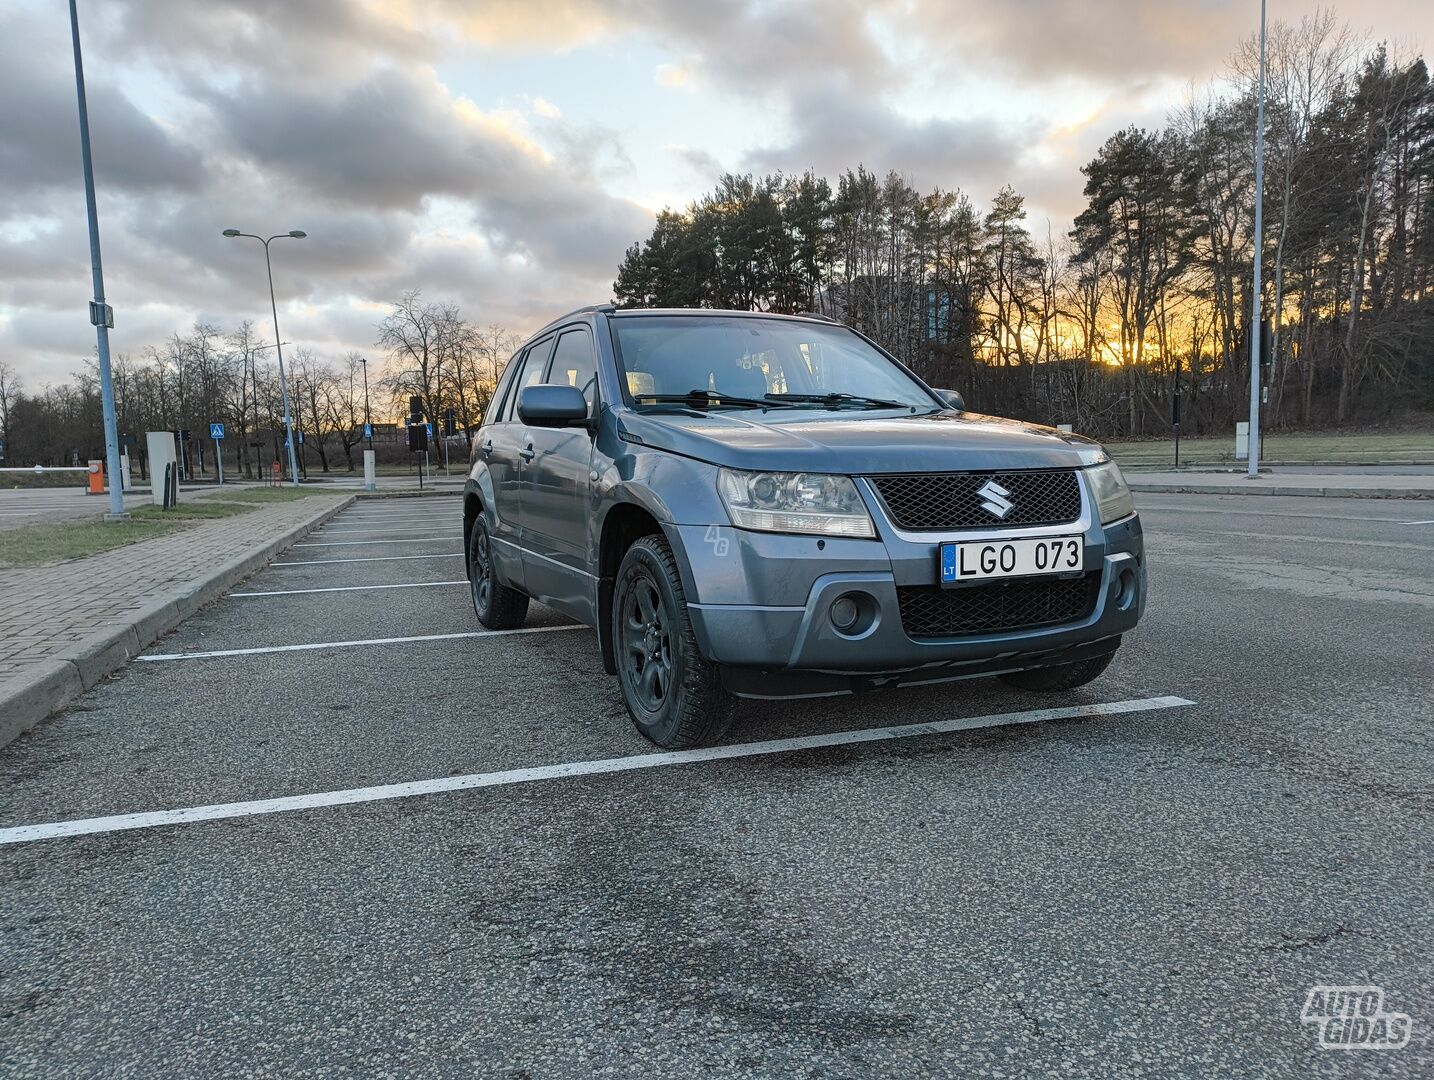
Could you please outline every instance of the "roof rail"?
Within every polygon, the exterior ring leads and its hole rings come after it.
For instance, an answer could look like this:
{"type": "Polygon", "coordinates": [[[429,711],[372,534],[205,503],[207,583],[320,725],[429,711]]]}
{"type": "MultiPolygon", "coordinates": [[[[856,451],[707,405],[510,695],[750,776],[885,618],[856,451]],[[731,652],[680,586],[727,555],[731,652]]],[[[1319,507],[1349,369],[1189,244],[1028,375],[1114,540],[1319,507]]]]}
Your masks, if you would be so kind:
{"type": "Polygon", "coordinates": [[[616,306],[611,302],[584,306],[568,312],[548,323],[524,339],[524,344],[539,337],[554,327],[576,316],[593,313],[611,314],[616,310],[616,306]]]}
{"type": "Polygon", "coordinates": [[[838,320],[830,316],[824,314],[813,312],[801,312],[797,313],[802,317],[833,323],[838,323],[838,320]]]}

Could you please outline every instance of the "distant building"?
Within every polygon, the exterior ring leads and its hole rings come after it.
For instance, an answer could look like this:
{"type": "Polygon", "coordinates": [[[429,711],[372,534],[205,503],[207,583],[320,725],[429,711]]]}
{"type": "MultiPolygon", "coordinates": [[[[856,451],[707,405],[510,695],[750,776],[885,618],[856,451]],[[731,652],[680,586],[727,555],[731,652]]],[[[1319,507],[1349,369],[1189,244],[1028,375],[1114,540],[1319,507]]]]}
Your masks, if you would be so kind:
{"type": "MultiPolygon", "coordinates": [[[[374,445],[406,443],[406,436],[401,425],[394,423],[384,423],[376,422],[372,424],[373,434],[374,445]]],[[[363,434],[363,426],[361,422],[354,429],[353,433],[360,441],[365,441],[363,434]]]]}

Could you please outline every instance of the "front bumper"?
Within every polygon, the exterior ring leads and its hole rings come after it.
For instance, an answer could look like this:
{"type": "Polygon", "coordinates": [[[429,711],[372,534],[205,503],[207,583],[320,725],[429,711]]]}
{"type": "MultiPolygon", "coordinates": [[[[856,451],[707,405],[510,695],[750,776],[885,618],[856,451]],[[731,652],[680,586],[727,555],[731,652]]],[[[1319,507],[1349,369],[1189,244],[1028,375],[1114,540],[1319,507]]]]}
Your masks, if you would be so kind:
{"type": "MultiPolygon", "coordinates": [[[[806,673],[856,677],[859,683],[879,684],[896,675],[902,682],[955,678],[1061,663],[1113,650],[1142,615],[1145,598],[1144,552],[1139,517],[1135,515],[1109,526],[1081,521],[1085,572],[1098,577],[1090,613],[1075,621],[1008,632],[913,638],[902,627],[897,588],[934,585],[940,537],[916,538],[879,525],[880,540],[826,539],[757,533],[725,527],[671,526],[672,537],[689,586],[689,611],[700,648],[711,660],[760,678],[748,680],[737,670],[729,679],[740,693],[746,680],[781,691],[782,674],[806,673]],[[875,609],[854,634],[839,632],[831,617],[832,603],[849,593],[869,597],[875,609]]],[[[1073,530],[1046,530],[1051,536],[1073,530]]]]}

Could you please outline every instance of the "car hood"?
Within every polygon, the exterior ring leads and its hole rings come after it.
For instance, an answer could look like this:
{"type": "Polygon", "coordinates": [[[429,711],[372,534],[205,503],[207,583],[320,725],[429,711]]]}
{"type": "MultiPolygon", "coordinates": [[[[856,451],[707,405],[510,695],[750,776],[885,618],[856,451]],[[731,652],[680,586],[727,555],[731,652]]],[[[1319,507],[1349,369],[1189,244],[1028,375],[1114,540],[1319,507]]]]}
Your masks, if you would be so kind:
{"type": "Polygon", "coordinates": [[[944,411],[926,414],[893,416],[847,410],[780,410],[769,411],[657,412],[623,411],[618,422],[623,439],[724,466],[741,469],[866,474],[1077,467],[1104,459],[1103,450],[1092,440],[1048,427],[967,412],[944,411]]]}

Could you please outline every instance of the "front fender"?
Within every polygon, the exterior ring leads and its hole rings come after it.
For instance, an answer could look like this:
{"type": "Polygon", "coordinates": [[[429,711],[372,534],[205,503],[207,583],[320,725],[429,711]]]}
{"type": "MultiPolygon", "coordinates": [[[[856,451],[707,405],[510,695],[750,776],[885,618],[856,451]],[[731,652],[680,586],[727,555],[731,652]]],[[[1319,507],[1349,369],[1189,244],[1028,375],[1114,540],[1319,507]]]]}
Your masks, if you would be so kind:
{"type": "Polygon", "coordinates": [[[689,598],[697,597],[693,568],[677,525],[689,521],[726,522],[727,516],[717,494],[715,465],[615,440],[617,453],[597,477],[589,544],[594,563],[602,567],[598,582],[598,630],[605,667],[615,673],[608,622],[615,566],[603,560],[602,542],[611,514],[621,506],[638,506],[658,524],[674,554],[684,592],[689,598]]]}

